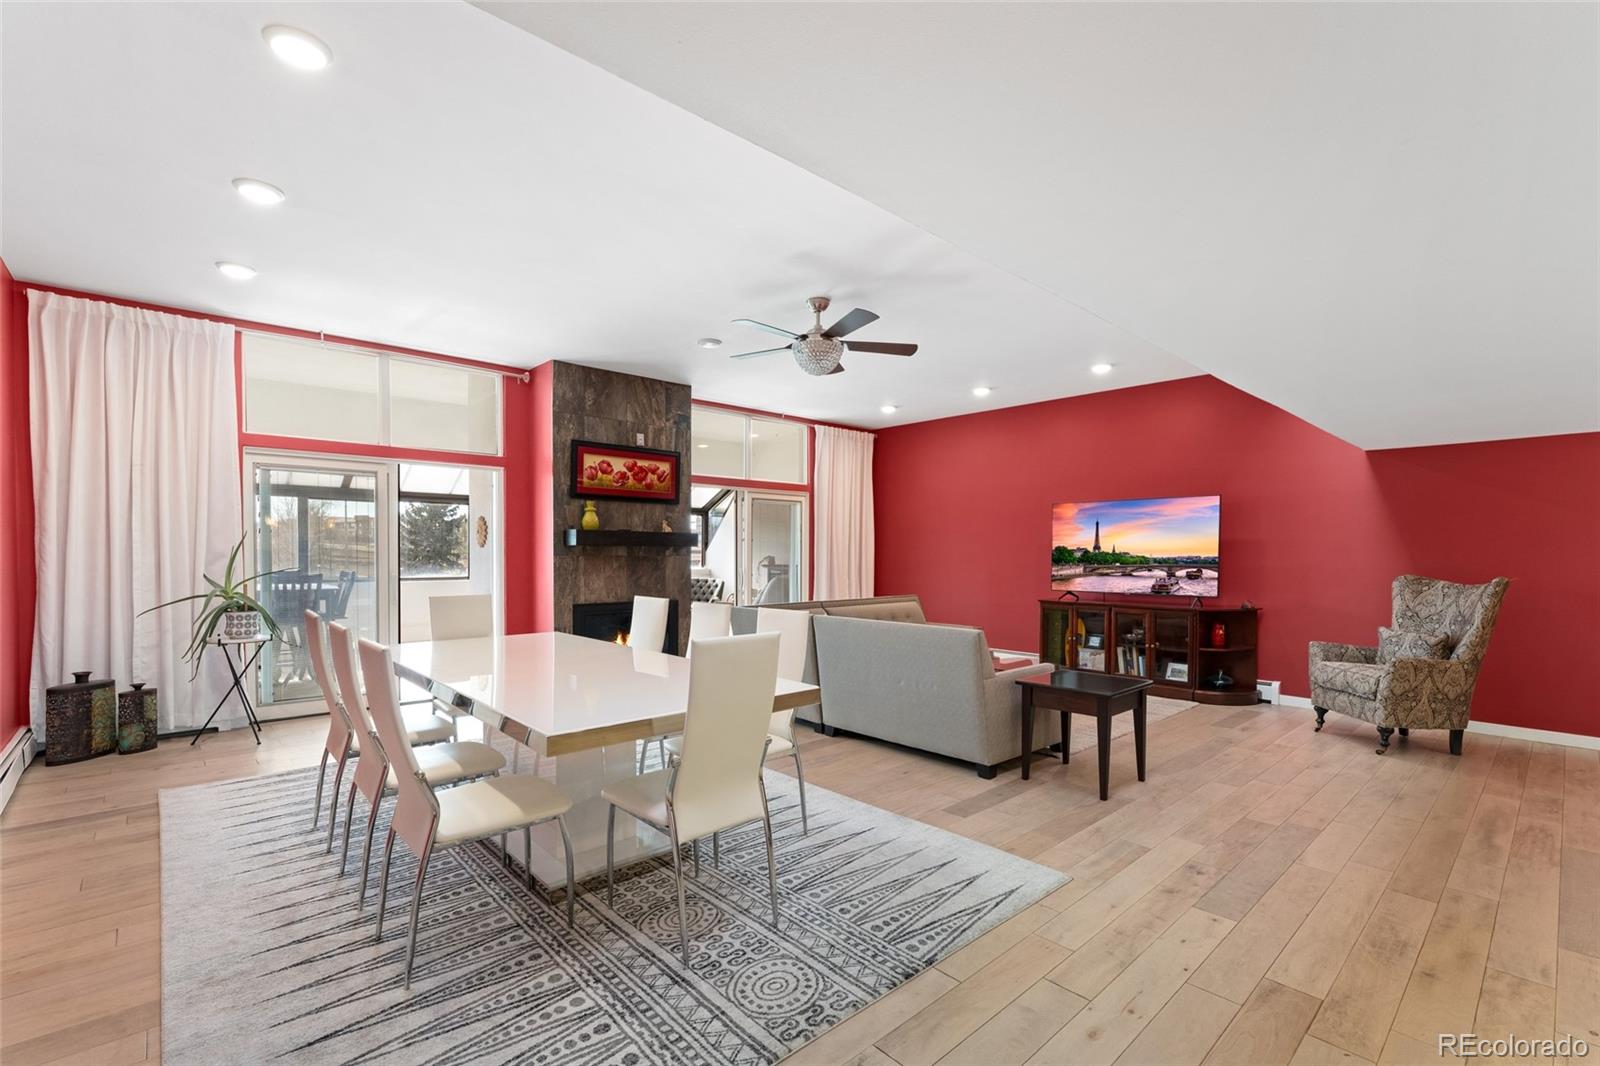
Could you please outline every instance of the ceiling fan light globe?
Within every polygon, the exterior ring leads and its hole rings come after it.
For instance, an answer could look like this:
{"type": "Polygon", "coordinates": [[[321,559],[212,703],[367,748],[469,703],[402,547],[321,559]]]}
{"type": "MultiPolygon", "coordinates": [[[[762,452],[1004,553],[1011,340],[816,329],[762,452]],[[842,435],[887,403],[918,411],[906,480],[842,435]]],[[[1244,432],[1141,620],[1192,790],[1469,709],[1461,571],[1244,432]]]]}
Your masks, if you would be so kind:
{"type": "Polygon", "coordinates": [[[791,346],[797,366],[811,376],[823,376],[831,373],[839,364],[845,349],[844,343],[836,338],[814,334],[800,337],[791,346]]]}

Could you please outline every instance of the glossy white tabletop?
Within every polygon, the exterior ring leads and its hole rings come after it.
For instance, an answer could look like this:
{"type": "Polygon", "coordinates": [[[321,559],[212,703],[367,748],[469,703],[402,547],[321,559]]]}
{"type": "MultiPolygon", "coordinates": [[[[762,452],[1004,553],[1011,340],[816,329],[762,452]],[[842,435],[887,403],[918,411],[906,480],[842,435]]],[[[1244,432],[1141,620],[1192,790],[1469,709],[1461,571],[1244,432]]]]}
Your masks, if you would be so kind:
{"type": "MultiPolygon", "coordinates": [[[[561,633],[538,633],[395,645],[392,651],[397,673],[408,680],[432,689],[435,695],[507,732],[513,723],[527,729],[529,746],[550,755],[680,731],[688,696],[690,661],[684,658],[561,633]]],[[[818,703],[817,687],[780,678],[775,688],[773,711],[818,703]]]]}

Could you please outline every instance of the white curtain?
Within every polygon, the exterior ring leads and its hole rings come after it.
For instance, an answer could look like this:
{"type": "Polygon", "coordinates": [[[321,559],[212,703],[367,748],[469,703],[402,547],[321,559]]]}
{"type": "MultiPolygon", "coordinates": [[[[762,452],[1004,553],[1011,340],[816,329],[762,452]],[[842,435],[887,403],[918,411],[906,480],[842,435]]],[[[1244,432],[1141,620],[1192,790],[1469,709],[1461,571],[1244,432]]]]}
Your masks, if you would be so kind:
{"type": "Polygon", "coordinates": [[[874,436],[870,433],[824,426],[816,426],[816,481],[814,490],[815,522],[815,598],[820,599],[860,598],[874,596],[874,558],[875,554],[872,461],[874,436]]]}
{"type": "MultiPolygon", "coordinates": [[[[242,528],[232,326],[29,290],[30,410],[36,517],[38,592],[30,704],[35,735],[44,736],[44,690],[83,669],[116,681],[119,692],[137,681],[158,689],[161,731],[198,727],[226,690],[228,674],[216,649],[206,655],[206,667],[192,683],[189,664],[181,662],[197,602],[138,617],[145,608],[203,589],[202,572],[219,575],[242,528]]],[[[216,724],[241,725],[243,712],[232,699],[216,724]]]]}

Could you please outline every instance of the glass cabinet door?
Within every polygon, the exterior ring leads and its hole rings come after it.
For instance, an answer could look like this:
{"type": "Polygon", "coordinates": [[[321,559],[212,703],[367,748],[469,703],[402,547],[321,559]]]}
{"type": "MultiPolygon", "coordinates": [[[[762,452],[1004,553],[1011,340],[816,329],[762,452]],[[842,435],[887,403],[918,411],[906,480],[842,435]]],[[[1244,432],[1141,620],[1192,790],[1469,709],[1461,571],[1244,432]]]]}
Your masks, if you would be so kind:
{"type": "Polygon", "coordinates": [[[1074,610],[1073,632],[1072,636],[1075,655],[1074,664],[1077,669],[1103,671],[1107,669],[1108,635],[1106,609],[1079,608],[1074,610]]]}
{"type": "Polygon", "coordinates": [[[1157,612],[1154,616],[1154,636],[1155,680],[1185,685],[1190,682],[1189,644],[1190,640],[1189,629],[1191,617],[1188,613],[1157,612]]]}
{"type": "Polygon", "coordinates": [[[1114,672],[1126,675],[1144,677],[1150,677],[1149,642],[1150,617],[1146,611],[1127,611],[1118,609],[1114,612],[1115,650],[1115,661],[1114,672]]]}
{"type": "Polygon", "coordinates": [[[1042,614],[1041,654],[1042,660],[1061,665],[1070,665],[1070,650],[1068,636],[1070,617],[1070,610],[1044,610],[1042,614]]]}

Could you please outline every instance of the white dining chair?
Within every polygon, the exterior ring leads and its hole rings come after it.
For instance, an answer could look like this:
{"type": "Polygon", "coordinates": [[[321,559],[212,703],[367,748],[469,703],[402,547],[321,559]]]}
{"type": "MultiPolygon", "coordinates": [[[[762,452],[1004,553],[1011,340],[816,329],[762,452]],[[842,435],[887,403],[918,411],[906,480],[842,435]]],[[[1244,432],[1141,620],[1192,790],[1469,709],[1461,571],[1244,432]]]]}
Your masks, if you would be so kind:
{"type": "MultiPolygon", "coordinates": [[[[346,626],[335,623],[327,625],[332,671],[341,699],[366,742],[366,754],[358,760],[347,798],[342,846],[338,871],[342,877],[347,862],[356,794],[360,794],[368,803],[357,904],[358,911],[364,906],[364,897],[369,871],[371,850],[378,811],[384,796],[394,794],[397,783],[393,760],[382,743],[361,688],[354,637],[346,626]],[[346,693],[356,694],[345,700],[346,693]]],[[[428,743],[416,750],[416,760],[431,787],[444,787],[499,772],[505,765],[505,758],[487,743],[451,741],[428,743]]],[[[402,704],[402,722],[408,713],[402,704]]],[[[413,734],[407,730],[408,742],[413,734]]]]}
{"type": "Polygon", "coordinates": [[[572,926],[576,883],[573,874],[573,852],[564,817],[572,802],[559,788],[540,777],[515,775],[484,778],[436,792],[431,788],[412,748],[406,744],[390,650],[366,639],[359,640],[359,656],[368,691],[369,708],[385,751],[398,751],[394,761],[396,801],[384,847],[377,906],[376,939],[381,942],[388,878],[395,840],[397,836],[417,858],[417,871],[412,894],[405,958],[405,988],[409,987],[416,951],[420,908],[426,873],[435,851],[500,836],[521,828],[528,851],[527,885],[533,889],[531,825],[554,820],[559,824],[566,861],[566,922],[572,926]]]}
{"type": "Polygon", "coordinates": [[[463,595],[437,595],[429,598],[430,639],[437,641],[489,636],[493,634],[493,618],[492,597],[486,593],[463,595]]]}
{"type": "Polygon", "coordinates": [[[648,651],[662,651],[665,644],[670,600],[665,598],[636,595],[633,599],[633,610],[628,639],[629,645],[643,648],[648,651]]]}
{"type": "Polygon", "coordinates": [[[321,654],[323,635],[321,618],[311,609],[304,610],[305,643],[312,649],[311,660],[312,673],[320,691],[329,717],[329,726],[319,767],[314,804],[312,830],[317,829],[327,765],[330,758],[337,760],[330,805],[329,846],[330,850],[340,784],[347,761],[360,755],[359,732],[337,696],[325,656],[321,654]]]}
{"type": "Polygon", "coordinates": [[[765,831],[769,887],[774,925],[779,921],[777,878],[770,817],[762,774],[769,718],[760,711],[771,708],[777,675],[779,636],[759,633],[696,641],[691,662],[688,702],[680,755],[670,768],[611,782],[600,790],[608,805],[607,842],[607,903],[614,901],[614,846],[616,813],[618,808],[669,836],[677,891],[678,925],[681,955],[686,968],[689,962],[681,846],[755,820],[762,821],[765,831]]]}
{"type": "MultiPolygon", "coordinates": [[[[779,636],[778,678],[802,682],[809,650],[812,616],[808,611],[762,607],[757,609],[756,632],[775,633],[779,636]]],[[[766,758],[792,757],[795,767],[803,836],[809,832],[804,779],[800,749],[794,734],[794,709],[772,712],[769,727],[769,742],[766,758]]],[[[681,750],[682,736],[667,738],[664,742],[663,762],[675,757],[681,750]]]]}
{"type": "MultiPolygon", "coordinates": [[[[731,635],[732,605],[728,603],[700,602],[691,602],[691,610],[688,652],[692,653],[695,641],[731,635]]],[[[668,760],[667,735],[642,740],[639,747],[637,772],[644,773],[648,752],[652,743],[656,745],[661,763],[664,767],[668,760]]]]}
{"type": "Polygon", "coordinates": [[[689,641],[689,647],[692,652],[694,641],[727,636],[731,635],[732,604],[727,603],[695,601],[691,603],[689,641]]]}

